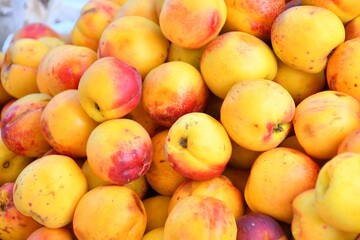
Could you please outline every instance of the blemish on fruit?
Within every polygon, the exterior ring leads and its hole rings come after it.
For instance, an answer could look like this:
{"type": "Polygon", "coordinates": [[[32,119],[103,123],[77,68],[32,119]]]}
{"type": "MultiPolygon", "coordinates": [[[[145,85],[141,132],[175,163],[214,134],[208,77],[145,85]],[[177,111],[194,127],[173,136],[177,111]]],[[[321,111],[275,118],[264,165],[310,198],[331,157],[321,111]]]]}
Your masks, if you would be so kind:
{"type": "Polygon", "coordinates": [[[5,161],[2,166],[4,167],[2,168],[9,168],[10,164],[10,162],[9,161],[5,161]]]}

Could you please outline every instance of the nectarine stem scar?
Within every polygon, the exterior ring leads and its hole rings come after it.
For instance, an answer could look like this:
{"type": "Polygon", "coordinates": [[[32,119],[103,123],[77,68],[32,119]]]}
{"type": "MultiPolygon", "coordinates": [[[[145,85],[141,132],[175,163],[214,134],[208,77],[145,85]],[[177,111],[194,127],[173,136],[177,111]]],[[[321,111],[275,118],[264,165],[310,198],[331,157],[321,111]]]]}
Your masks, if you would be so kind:
{"type": "Polygon", "coordinates": [[[272,129],[276,132],[282,132],[284,130],[282,126],[279,124],[277,125],[275,125],[277,126],[272,129]]]}
{"type": "Polygon", "coordinates": [[[94,104],[97,111],[100,111],[100,109],[99,105],[95,102],[94,104]]]}
{"type": "Polygon", "coordinates": [[[10,162],[9,161],[5,161],[3,164],[3,168],[8,168],[10,164],[10,162]]]}
{"type": "Polygon", "coordinates": [[[179,143],[180,145],[181,146],[185,148],[187,147],[187,139],[185,138],[181,138],[179,143]]]}

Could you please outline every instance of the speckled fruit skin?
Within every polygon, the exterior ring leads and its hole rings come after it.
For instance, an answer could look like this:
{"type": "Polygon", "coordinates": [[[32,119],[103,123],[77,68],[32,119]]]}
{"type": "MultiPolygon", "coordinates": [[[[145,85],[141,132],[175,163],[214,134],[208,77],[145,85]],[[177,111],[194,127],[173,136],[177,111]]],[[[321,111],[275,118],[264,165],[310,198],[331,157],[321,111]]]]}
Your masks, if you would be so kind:
{"type": "Polygon", "coordinates": [[[18,211],[14,204],[13,200],[13,196],[14,182],[8,182],[1,185],[0,190],[0,203],[1,207],[0,212],[0,239],[9,240],[15,240],[24,239],[30,235],[34,231],[42,226],[42,225],[30,217],[24,215],[18,211]]]}
{"type": "Polygon", "coordinates": [[[87,185],[86,178],[81,169],[73,159],[64,155],[57,155],[55,154],[42,157],[35,160],[26,167],[21,172],[15,182],[14,191],[14,203],[16,208],[23,214],[32,218],[43,225],[50,228],[56,228],[63,227],[70,223],[72,220],[76,205],[80,199],[87,191],[87,185]]]}
{"type": "Polygon", "coordinates": [[[328,55],[340,44],[345,41],[345,29],[343,24],[339,18],[334,13],[327,9],[322,7],[301,5],[289,8],[278,15],[272,26],[271,33],[271,42],[274,52],[283,62],[296,69],[309,73],[317,73],[325,69],[328,55]]]}

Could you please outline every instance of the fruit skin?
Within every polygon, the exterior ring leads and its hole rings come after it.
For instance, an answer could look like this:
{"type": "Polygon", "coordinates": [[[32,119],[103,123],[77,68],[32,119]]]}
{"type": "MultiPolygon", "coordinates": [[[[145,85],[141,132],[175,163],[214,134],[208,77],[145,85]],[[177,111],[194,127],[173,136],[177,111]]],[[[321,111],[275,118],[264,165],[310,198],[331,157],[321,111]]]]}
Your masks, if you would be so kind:
{"type": "Polygon", "coordinates": [[[113,20],[117,19],[121,17],[128,16],[132,15],[145,17],[157,24],[159,24],[159,20],[155,4],[156,0],[127,0],[120,6],[115,15],[113,20]]]}
{"type": "Polygon", "coordinates": [[[31,235],[25,240],[70,240],[74,239],[73,236],[72,232],[67,228],[66,227],[56,228],[50,228],[43,226],[31,233],[31,235]]]}
{"type": "Polygon", "coordinates": [[[123,186],[110,185],[112,186],[99,186],[87,192],[80,200],[76,208],[73,219],[73,227],[76,237],[80,240],[97,239],[97,240],[120,239],[128,240],[137,239],[141,239],[145,231],[147,218],[145,209],[143,204],[135,192],[123,186]],[[89,221],[90,218],[96,220],[95,222],[89,221]]]}
{"type": "Polygon", "coordinates": [[[345,152],[359,152],[360,154],[360,128],[357,129],[350,133],[343,139],[339,145],[337,152],[337,154],[345,152]]]}
{"type": "Polygon", "coordinates": [[[153,153],[150,167],[145,176],[150,186],[158,193],[165,196],[171,196],[180,185],[183,181],[184,182],[187,178],[182,175],[175,170],[170,164],[166,157],[164,146],[168,133],[169,129],[165,129],[160,132],[151,138],[153,149],[153,153]]]}
{"type": "Polygon", "coordinates": [[[146,174],[150,166],[152,157],[152,144],[150,136],[142,126],[134,120],[121,118],[123,119],[116,119],[108,120],[100,124],[93,130],[88,139],[86,150],[88,163],[95,174],[104,180],[114,184],[123,185],[141,177],[146,174]]]}
{"type": "Polygon", "coordinates": [[[323,70],[317,73],[308,73],[295,69],[284,63],[278,59],[278,67],[276,75],[273,80],[281,85],[290,93],[293,98],[296,105],[297,105],[303,100],[307,97],[313,94],[324,90],[326,81],[326,77],[325,70],[323,70]]]}
{"type": "Polygon", "coordinates": [[[227,8],[227,16],[224,28],[225,32],[234,31],[239,31],[248,33],[261,39],[267,42],[270,40],[271,26],[275,19],[279,14],[285,10],[285,0],[268,0],[264,1],[238,0],[225,0],[227,8]]]}
{"type": "Polygon", "coordinates": [[[49,228],[55,228],[64,227],[72,221],[74,212],[79,200],[88,191],[86,179],[81,169],[72,158],[62,155],[55,154],[42,157],[35,160],[25,167],[16,180],[14,188],[14,202],[15,206],[23,215],[32,217],[36,221],[49,228]]]}
{"type": "Polygon", "coordinates": [[[206,84],[200,72],[194,67],[188,63],[180,61],[173,61],[164,63],[153,69],[149,73],[145,78],[143,82],[142,103],[145,110],[154,121],[160,125],[168,128],[180,117],[185,114],[192,112],[202,112],[205,108],[207,103],[209,92],[206,84]]]}
{"type": "Polygon", "coordinates": [[[358,16],[356,17],[344,25],[345,29],[345,40],[349,40],[360,36],[360,16],[358,16]]]}
{"type": "Polygon", "coordinates": [[[144,234],[144,235],[142,239],[143,240],[155,240],[164,239],[164,227],[159,227],[157,228],[156,228],[144,234]]]}
{"type": "Polygon", "coordinates": [[[219,121],[207,114],[198,112],[193,112],[181,116],[170,128],[165,143],[165,155],[171,166],[182,175],[193,180],[204,181],[221,175],[230,159],[232,148],[230,139],[225,129],[219,121]]]}
{"type": "Polygon", "coordinates": [[[171,197],[171,199],[168,205],[168,214],[175,207],[178,202],[185,198],[189,196],[204,196],[213,197],[220,200],[224,202],[227,207],[234,213],[235,220],[244,214],[244,208],[245,204],[243,198],[243,196],[239,189],[237,189],[227,177],[223,175],[213,178],[209,180],[201,181],[188,180],[182,183],[176,190],[171,197]]]}
{"type": "Polygon", "coordinates": [[[248,239],[268,239],[287,240],[287,236],[279,223],[274,219],[266,214],[250,212],[236,219],[237,229],[237,240],[248,239]]]}
{"type": "Polygon", "coordinates": [[[325,163],[325,164],[320,170],[318,178],[315,187],[315,208],[320,218],[330,225],[339,230],[351,233],[360,233],[360,212],[359,214],[360,205],[356,198],[354,198],[354,193],[358,192],[360,188],[360,184],[358,170],[360,167],[360,153],[352,152],[346,152],[337,155],[325,163]]]}
{"type": "Polygon", "coordinates": [[[147,223],[145,231],[145,233],[149,232],[155,229],[160,227],[164,227],[166,219],[167,219],[168,215],[168,206],[171,199],[171,196],[156,195],[155,196],[149,197],[143,200],[143,204],[146,211],[147,219],[147,223]]]}
{"type": "Polygon", "coordinates": [[[34,231],[42,226],[42,225],[30,217],[26,216],[19,212],[14,204],[13,199],[14,182],[8,182],[0,185],[0,203],[1,207],[0,212],[0,239],[13,240],[18,240],[25,239],[34,231]]]}
{"type": "Polygon", "coordinates": [[[307,5],[290,7],[277,16],[272,26],[271,33],[271,41],[274,53],[286,64],[298,70],[310,73],[318,73],[325,69],[327,62],[327,58],[331,51],[341,44],[345,39],[345,29],[343,24],[339,18],[332,12],[325,8],[307,5]]]}
{"type": "Polygon", "coordinates": [[[220,200],[212,197],[200,196],[189,196],[178,202],[169,214],[164,227],[164,240],[177,239],[186,239],[190,240],[201,239],[207,239],[211,240],[220,239],[236,239],[237,228],[233,212],[220,200]]]}
{"type": "Polygon", "coordinates": [[[38,71],[36,81],[40,92],[47,93],[53,96],[67,89],[77,89],[81,77],[88,67],[98,59],[96,51],[86,47],[67,44],[55,47],[49,50],[42,59],[38,66],[38,71]]]}
{"type": "Polygon", "coordinates": [[[46,106],[51,99],[50,95],[39,93],[32,93],[18,99],[13,103],[9,107],[5,112],[2,120],[1,133],[2,140],[8,149],[18,155],[29,157],[40,157],[51,148],[51,147],[41,132],[40,123],[41,116],[46,106]]]}
{"type": "Polygon", "coordinates": [[[62,40],[61,36],[53,29],[48,25],[44,23],[36,22],[32,22],[34,23],[29,23],[20,28],[17,32],[15,32],[13,37],[11,41],[13,42],[19,39],[23,38],[27,38],[36,39],[44,37],[53,37],[58,38],[62,40]]]}
{"type": "Polygon", "coordinates": [[[200,70],[200,63],[201,57],[206,46],[206,45],[202,47],[194,49],[185,48],[177,45],[174,43],[170,43],[167,59],[166,62],[173,61],[181,61],[189,63],[197,69],[200,70]]]}
{"type": "Polygon", "coordinates": [[[279,221],[290,224],[293,216],[292,207],[292,201],[298,194],[306,190],[314,187],[317,179],[320,167],[307,155],[297,150],[283,147],[278,147],[264,152],[254,161],[245,188],[244,197],[249,208],[254,212],[266,214],[279,221]]]}
{"type": "Polygon", "coordinates": [[[21,38],[11,43],[9,47],[6,51],[5,58],[1,70],[1,82],[2,86],[8,94],[15,98],[20,98],[26,95],[31,93],[35,93],[39,92],[36,82],[37,70],[38,66],[45,54],[49,51],[50,47],[41,41],[37,39],[25,38],[21,38]]]}
{"type": "Polygon", "coordinates": [[[40,123],[41,131],[44,137],[47,141],[58,154],[66,155],[75,158],[86,157],[86,147],[88,138],[93,130],[99,123],[94,120],[85,112],[80,103],[78,89],[67,89],[55,95],[48,103],[41,114],[40,123]],[[77,133],[73,133],[75,129],[77,133]]]}
{"type": "Polygon", "coordinates": [[[206,46],[201,57],[200,64],[201,73],[209,89],[218,97],[224,99],[230,88],[237,82],[250,79],[266,79],[273,80],[277,71],[277,64],[275,54],[265,42],[258,38],[248,33],[237,31],[231,31],[218,36],[206,46]]]}
{"type": "Polygon", "coordinates": [[[111,22],[104,30],[99,41],[98,54],[99,58],[110,56],[117,57],[135,68],[136,68],[140,73],[143,80],[150,70],[158,66],[166,61],[170,42],[165,37],[161,31],[160,26],[147,18],[140,16],[124,16],[111,22]]]}
{"type": "Polygon", "coordinates": [[[97,122],[103,122],[110,119],[114,119],[123,117],[134,109],[140,100],[142,92],[142,80],[139,71],[135,68],[129,65],[123,61],[115,57],[104,57],[97,60],[85,71],[80,79],[78,87],[80,102],[86,113],[97,122]]]}
{"type": "Polygon", "coordinates": [[[300,240],[313,239],[342,240],[351,240],[356,239],[357,233],[351,233],[345,232],[333,227],[320,218],[315,208],[315,188],[312,188],[303,192],[296,196],[292,204],[294,213],[293,218],[291,225],[291,230],[292,234],[295,238],[300,240]]]}
{"type": "Polygon", "coordinates": [[[190,0],[164,0],[159,16],[159,24],[162,31],[168,40],[182,47],[192,49],[201,47],[205,45],[215,38],[220,32],[225,23],[227,15],[227,11],[225,2],[220,0],[203,0],[195,2],[190,0]]]}
{"type": "Polygon", "coordinates": [[[360,90],[358,90],[358,86],[360,82],[358,79],[360,77],[360,73],[356,67],[356,63],[360,56],[360,38],[355,38],[346,41],[338,46],[333,52],[329,58],[326,71],[326,76],[328,85],[330,90],[332,90],[346,93],[350,95],[360,101],[360,90]]]}
{"type": "MultiPolygon", "coordinates": [[[[0,186],[8,182],[14,182],[19,174],[30,162],[34,160],[34,158],[21,156],[16,154],[7,148],[2,139],[1,137],[0,140],[0,186]]],[[[1,134],[1,129],[0,132],[1,134]]]]}
{"type": "Polygon", "coordinates": [[[73,45],[86,47],[95,51],[98,49],[99,41],[104,30],[113,20],[119,8],[123,4],[117,3],[114,1],[97,1],[92,0],[85,3],[85,4],[80,11],[80,14],[71,30],[70,35],[71,44],[73,45]]]}
{"type": "Polygon", "coordinates": [[[359,6],[357,1],[355,0],[335,1],[337,0],[302,0],[302,4],[306,5],[310,5],[322,7],[330,10],[336,14],[341,20],[344,24],[350,21],[360,15],[360,6],[359,6]]]}
{"type": "Polygon", "coordinates": [[[352,131],[360,127],[360,104],[356,99],[345,93],[337,91],[325,90],[312,95],[303,100],[296,108],[293,124],[295,133],[300,144],[311,157],[316,158],[325,162],[336,155],[340,142],[352,131]]]}
{"type": "Polygon", "coordinates": [[[254,151],[265,151],[273,148],[279,145],[288,135],[292,127],[292,122],[295,111],[295,104],[293,99],[286,89],[279,84],[270,80],[262,79],[254,79],[237,82],[230,90],[225,98],[221,107],[220,116],[221,122],[234,142],[247,149],[254,151]],[[251,109],[249,106],[251,103],[251,109]]]}

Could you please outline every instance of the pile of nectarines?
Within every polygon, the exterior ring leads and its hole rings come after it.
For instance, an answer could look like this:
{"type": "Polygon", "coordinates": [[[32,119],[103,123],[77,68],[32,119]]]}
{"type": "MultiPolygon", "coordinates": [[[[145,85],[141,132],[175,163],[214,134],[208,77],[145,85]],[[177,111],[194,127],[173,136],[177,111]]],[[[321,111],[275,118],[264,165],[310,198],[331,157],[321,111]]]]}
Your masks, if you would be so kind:
{"type": "Polygon", "coordinates": [[[67,40],[45,23],[29,23],[15,32],[6,51],[0,54],[0,164],[0,240],[72,239],[87,240],[110,240],[242,239],[351,240],[360,239],[360,65],[360,5],[357,0],[337,1],[331,0],[89,0],[80,11],[67,40]]]}

